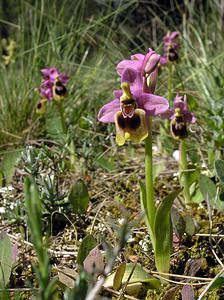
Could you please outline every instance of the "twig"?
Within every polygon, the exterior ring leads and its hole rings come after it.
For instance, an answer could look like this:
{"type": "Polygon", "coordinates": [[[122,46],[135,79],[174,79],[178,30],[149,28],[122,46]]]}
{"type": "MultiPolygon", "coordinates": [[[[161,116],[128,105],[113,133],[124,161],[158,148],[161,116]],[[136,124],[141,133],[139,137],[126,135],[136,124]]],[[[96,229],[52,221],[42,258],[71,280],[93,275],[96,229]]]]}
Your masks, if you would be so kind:
{"type": "MultiPolygon", "coordinates": [[[[72,256],[77,256],[77,251],[58,251],[50,249],[48,249],[48,252],[53,255],[58,256],[67,256],[65,255],[72,256]]],[[[18,238],[12,235],[7,233],[8,236],[12,239],[18,243],[19,243],[18,238]]],[[[33,244],[24,240],[20,240],[22,243],[27,245],[33,248],[33,244]]]]}
{"type": "MultiPolygon", "coordinates": [[[[106,287],[103,289],[109,292],[119,296],[120,294],[121,293],[110,288],[106,288],[106,287]]],[[[139,299],[132,296],[128,296],[130,295],[123,294],[123,295],[126,299],[133,300],[139,300],[139,299]]]]}
{"type": "Polygon", "coordinates": [[[220,276],[224,271],[224,267],[223,267],[220,272],[216,275],[206,287],[201,294],[198,299],[199,300],[200,300],[204,297],[206,293],[212,285],[216,280],[216,279],[220,277],[220,276]]]}
{"type": "Polygon", "coordinates": [[[11,288],[7,289],[0,289],[0,292],[18,292],[29,291],[33,292],[31,291],[39,291],[39,289],[37,288],[11,288]]]}
{"type": "Polygon", "coordinates": [[[112,252],[106,265],[103,273],[99,279],[93,287],[89,293],[86,297],[85,300],[95,300],[97,295],[100,291],[105,281],[108,274],[112,272],[115,262],[116,259],[120,252],[124,246],[125,245],[127,232],[129,232],[130,228],[130,223],[126,218],[126,221],[122,226],[120,229],[121,231],[118,244],[117,245],[114,249],[114,251],[112,252]]]}
{"type": "MultiPolygon", "coordinates": [[[[186,282],[180,282],[168,279],[163,277],[164,276],[154,275],[154,277],[156,277],[160,279],[161,280],[165,280],[165,281],[179,285],[186,285],[186,282]]],[[[187,285],[196,286],[205,285],[208,283],[204,282],[200,282],[198,283],[187,283],[187,285]]]]}
{"type": "Polygon", "coordinates": [[[224,238],[224,235],[222,234],[205,234],[201,233],[203,234],[199,233],[194,234],[197,236],[201,236],[204,237],[202,236],[207,237],[215,237],[224,238]]]}
{"type": "Polygon", "coordinates": [[[121,300],[122,298],[122,296],[124,296],[125,291],[132,276],[137,264],[137,261],[133,266],[133,267],[127,279],[126,283],[125,283],[123,288],[119,296],[118,300],[121,300]]]}
{"type": "Polygon", "coordinates": [[[200,277],[188,276],[176,274],[165,273],[161,272],[151,271],[151,274],[164,275],[171,277],[182,278],[186,279],[199,280],[206,281],[210,281],[213,279],[211,278],[206,278],[200,277]]]}

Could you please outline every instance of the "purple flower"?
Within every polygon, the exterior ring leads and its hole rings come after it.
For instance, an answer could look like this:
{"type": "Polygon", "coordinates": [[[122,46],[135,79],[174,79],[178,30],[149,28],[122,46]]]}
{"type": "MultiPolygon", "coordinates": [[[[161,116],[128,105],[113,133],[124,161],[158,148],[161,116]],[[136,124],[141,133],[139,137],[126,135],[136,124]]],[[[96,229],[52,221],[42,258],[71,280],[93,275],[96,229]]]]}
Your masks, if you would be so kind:
{"type": "Polygon", "coordinates": [[[41,72],[45,82],[49,80],[54,83],[57,80],[64,84],[66,84],[68,80],[69,79],[67,75],[58,71],[55,67],[49,67],[42,69],[41,72]]]}
{"type": "Polygon", "coordinates": [[[120,62],[117,66],[117,72],[121,77],[121,82],[126,81],[122,78],[124,73],[128,68],[131,72],[133,77],[134,76],[139,77],[134,80],[134,77],[131,83],[129,84],[131,85],[136,83],[136,81],[141,82],[142,86],[142,91],[148,93],[153,93],[155,90],[155,88],[158,76],[158,64],[160,60],[160,55],[151,49],[149,49],[149,51],[146,55],[140,54],[136,54],[131,56],[131,60],[124,60],[120,62]]]}
{"type": "Polygon", "coordinates": [[[122,82],[121,86],[123,90],[115,90],[114,93],[115,99],[102,107],[99,112],[98,116],[98,120],[105,123],[115,123],[116,127],[116,141],[118,145],[123,145],[126,140],[131,140],[136,142],[140,142],[145,139],[148,135],[148,130],[147,125],[146,116],[154,116],[159,115],[163,113],[168,110],[169,105],[168,101],[164,98],[160,96],[155,95],[142,92],[141,85],[138,81],[135,85],[129,78],[136,80],[135,73],[139,74],[140,73],[132,69],[126,69],[122,75],[123,78],[127,78],[129,82],[122,82]]]}
{"type": "Polygon", "coordinates": [[[53,90],[54,82],[53,82],[49,80],[43,80],[41,83],[39,90],[40,93],[42,97],[43,97],[51,101],[52,99],[53,101],[53,90]]]}
{"type": "Polygon", "coordinates": [[[174,107],[166,112],[167,116],[171,119],[171,132],[174,138],[177,139],[182,139],[186,138],[188,134],[187,127],[187,123],[195,123],[196,119],[193,113],[190,112],[188,108],[187,103],[186,94],[184,97],[177,94],[174,100],[174,107]]]}
{"type": "Polygon", "coordinates": [[[64,85],[65,84],[67,83],[68,79],[69,79],[67,75],[58,71],[55,67],[48,67],[41,70],[41,71],[43,78],[39,90],[41,96],[51,101],[53,99],[57,100],[62,97],[66,94],[66,89],[64,85]],[[57,90],[60,90],[58,94],[57,90]],[[62,96],[62,92],[63,90],[63,94],[62,96]]]}
{"type": "Polygon", "coordinates": [[[174,117],[175,110],[178,108],[180,109],[182,114],[183,114],[184,118],[187,123],[195,123],[196,121],[196,119],[193,113],[190,112],[188,108],[186,95],[182,96],[179,96],[179,94],[177,94],[174,100],[174,107],[171,115],[171,119],[175,118],[174,117]]]}
{"type": "Polygon", "coordinates": [[[179,56],[178,55],[178,50],[180,47],[180,45],[177,40],[180,34],[179,32],[175,31],[173,32],[168,32],[164,38],[163,39],[163,44],[164,54],[165,55],[161,56],[160,63],[161,65],[165,65],[169,62],[173,62],[177,60],[178,60],[179,56]]]}

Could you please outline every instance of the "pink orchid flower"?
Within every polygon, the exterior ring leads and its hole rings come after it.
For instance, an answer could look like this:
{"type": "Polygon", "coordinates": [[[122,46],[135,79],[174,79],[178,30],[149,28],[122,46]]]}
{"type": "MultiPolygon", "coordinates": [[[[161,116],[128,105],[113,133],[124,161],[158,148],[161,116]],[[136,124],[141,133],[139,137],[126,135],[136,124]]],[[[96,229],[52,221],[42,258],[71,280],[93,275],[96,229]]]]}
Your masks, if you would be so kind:
{"type": "Polygon", "coordinates": [[[64,93],[66,93],[66,89],[64,85],[65,84],[67,83],[69,78],[66,74],[60,72],[54,67],[48,67],[41,70],[41,71],[43,78],[39,90],[41,96],[51,101],[52,100],[57,97],[57,89],[60,89],[60,94],[61,92],[62,88],[64,93]]]}
{"type": "Polygon", "coordinates": [[[133,69],[127,69],[122,73],[122,78],[127,80],[121,84],[122,90],[115,90],[114,93],[115,99],[102,107],[99,112],[98,116],[98,120],[105,123],[115,123],[116,127],[116,141],[118,145],[123,145],[127,139],[137,142],[143,141],[148,135],[147,120],[146,116],[154,116],[162,114],[169,109],[169,105],[168,100],[160,96],[142,92],[142,90],[139,72],[133,69]]]}
{"type": "Polygon", "coordinates": [[[161,65],[165,65],[169,62],[173,62],[178,60],[179,56],[178,55],[178,50],[180,47],[180,45],[177,40],[180,34],[179,32],[175,31],[173,32],[168,32],[165,37],[164,35],[163,42],[164,55],[162,57],[161,55],[160,63],[161,65]]]}

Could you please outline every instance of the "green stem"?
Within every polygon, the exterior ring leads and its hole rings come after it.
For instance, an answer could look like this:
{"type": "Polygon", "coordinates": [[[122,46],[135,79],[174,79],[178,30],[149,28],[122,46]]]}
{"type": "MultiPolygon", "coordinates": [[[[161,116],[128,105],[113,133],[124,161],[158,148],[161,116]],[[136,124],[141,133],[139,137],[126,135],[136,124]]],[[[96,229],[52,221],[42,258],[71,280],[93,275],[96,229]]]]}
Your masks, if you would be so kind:
{"type": "Polygon", "coordinates": [[[62,101],[58,101],[56,102],[60,116],[62,129],[64,134],[67,134],[67,132],[65,120],[63,108],[63,103],[62,101]]]}
{"type": "MultiPolygon", "coordinates": [[[[146,194],[147,212],[146,210],[148,222],[151,230],[149,230],[153,232],[153,228],[154,224],[156,209],[154,201],[153,180],[153,175],[152,146],[152,118],[150,115],[149,120],[148,132],[148,136],[145,140],[145,168],[146,188],[146,194]]],[[[154,241],[154,237],[152,236],[151,235],[152,242],[154,241]]],[[[149,234],[152,235],[152,234],[153,233],[149,234]]]]}
{"type": "Polygon", "coordinates": [[[174,64],[170,63],[168,65],[168,100],[170,104],[172,102],[172,98],[173,82],[173,65],[174,64]]]}
{"type": "MultiPolygon", "coordinates": [[[[172,63],[168,63],[168,69],[167,67],[168,73],[168,92],[167,97],[170,105],[171,105],[173,98],[172,100],[173,84],[173,65],[172,63]]],[[[164,126],[166,130],[169,130],[169,120],[166,119],[164,122],[164,126]]]]}
{"type": "Polygon", "coordinates": [[[179,150],[180,157],[179,162],[180,180],[183,186],[183,192],[185,203],[186,205],[190,203],[191,203],[190,191],[189,186],[189,174],[187,171],[188,167],[186,149],[186,144],[185,139],[184,139],[180,141],[179,150]]]}

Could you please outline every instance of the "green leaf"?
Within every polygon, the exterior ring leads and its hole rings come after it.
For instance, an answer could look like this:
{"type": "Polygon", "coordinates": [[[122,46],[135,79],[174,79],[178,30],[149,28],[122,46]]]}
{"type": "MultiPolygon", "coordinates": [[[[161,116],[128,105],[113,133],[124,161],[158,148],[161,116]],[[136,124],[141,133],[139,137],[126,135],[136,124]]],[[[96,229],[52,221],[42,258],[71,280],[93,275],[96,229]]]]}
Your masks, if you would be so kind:
{"type": "Polygon", "coordinates": [[[200,190],[199,186],[197,182],[193,182],[190,187],[190,194],[192,202],[197,203],[201,203],[204,199],[204,198],[200,190]]]}
{"type": "Polygon", "coordinates": [[[185,231],[188,235],[193,236],[193,235],[195,232],[195,226],[194,221],[190,215],[187,215],[184,217],[185,221],[185,231]]]}
{"type": "Polygon", "coordinates": [[[79,248],[78,254],[77,257],[77,263],[82,266],[85,259],[88,255],[91,250],[96,247],[96,242],[95,238],[91,235],[86,235],[83,240],[79,248]]]}
{"type": "Polygon", "coordinates": [[[204,198],[204,200],[208,200],[210,203],[214,205],[215,204],[216,192],[216,185],[214,183],[208,176],[201,174],[199,178],[199,184],[200,190],[204,198]]]}
{"type": "Polygon", "coordinates": [[[120,289],[122,284],[122,280],[124,276],[126,268],[126,263],[121,263],[123,264],[120,264],[116,271],[114,275],[113,284],[113,288],[114,290],[118,290],[120,289]]]}
{"type": "Polygon", "coordinates": [[[156,212],[154,228],[155,244],[155,258],[157,270],[160,272],[169,272],[170,257],[172,250],[173,232],[171,218],[171,208],[174,200],[180,192],[180,188],[179,190],[175,191],[170,194],[162,201],[158,207],[156,212]]]}
{"type": "Polygon", "coordinates": [[[141,207],[144,212],[147,213],[147,209],[146,194],[146,190],[145,186],[142,181],[139,181],[140,189],[140,195],[141,207]]]}
{"type": "Polygon", "coordinates": [[[159,162],[155,164],[153,164],[153,183],[157,177],[158,177],[161,172],[165,170],[166,166],[164,163],[165,162],[159,162]]]}
{"type": "Polygon", "coordinates": [[[217,175],[222,183],[224,183],[224,160],[221,160],[219,159],[215,161],[215,170],[217,175]]]}
{"type": "Polygon", "coordinates": [[[73,211],[77,214],[79,215],[85,213],[88,207],[89,203],[89,196],[87,187],[85,183],[82,179],[79,179],[72,187],[70,192],[68,198],[73,208],[73,211]]]}
{"type": "Polygon", "coordinates": [[[12,244],[8,236],[5,232],[1,232],[0,235],[0,287],[5,287],[9,281],[10,276],[13,262],[12,254],[13,248],[12,244]]]}
{"type": "MultiPolygon", "coordinates": [[[[125,264],[122,264],[120,267],[118,279],[119,276],[119,280],[116,282],[115,287],[121,286],[127,283],[128,280],[128,285],[127,287],[137,283],[143,283],[147,284],[147,287],[153,289],[158,289],[158,291],[161,287],[160,280],[157,279],[146,272],[140,265],[136,265],[133,263],[129,263],[125,264]],[[130,276],[131,272],[132,274],[130,278],[130,276]]],[[[111,288],[114,287],[115,278],[117,271],[108,276],[104,284],[104,288],[105,287],[111,288]]],[[[140,286],[139,285],[137,286],[136,284],[136,288],[140,286]]]]}
{"type": "Polygon", "coordinates": [[[69,268],[66,268],[62,269],[58,269],[58,275],[60,283],[61,283],[65,286],[70,288],[74,288],[75,284],[75,281],[78,275],[78,273],[73,269],[69,268]]]}
{"type": "Polygon", "coordinates": [[[48,136],[52,139],[60,143],[64,143],[65,137],[62,126],[61,121],[61,119],[57,108],[55,104],[54,106],[54,103],[51,103],[51,106],[46,116],[46,128],[48,136]]]}
{"type": "Polygon", "coordinates": [[[185,232],[185,221],[184,219],[176,208],[172,208],[171,213],[171,217],[173,226],[175,231],[178,235],[179,238],[183,238],[182,237],[185,232]]]}
{"type": "Polygon", "coordinates": [[[101,167],[106,170],[110,172],[114,170],[115,169],[114,160],[112,158],[108,159],[104,157],[99,157],[101,158],[98,158],[95,162],[96,165],[101,167]]]}
{"type": "Polygon", "coordinates": [[[209,289],[210,290],[222,287],[224,284],[224,273],[220,275],[221,276],[217,278],[209,289]]]}
{"type": "Polygon", "coordinates": [[[3,159],[1,165],[1,170],[4,175],[4,180],[5,178],[6,183],[10,183],[14,174],[16,166],[18,164],[22,154],[22,149],[18,150],[15,150],[4,154],[3,159]]]}
{"type": "Polygon", "coordinates": [[[0,169],[0,187],[2,187],[4,183],[4,175],[2,171],[0,169]]]}
{"type": "Polygon", "coordinates": [[[141,208],[144,213],[145,213],[144,215],[144,219],[150,235],[152,244],[154,244],[153,233],[153,228],[151,228],[148,218],[147,209],[146,192],[146,190],[145,185],[141,182],[143,181],[139,181],[140,189],[140,196],[141,208]]]}

